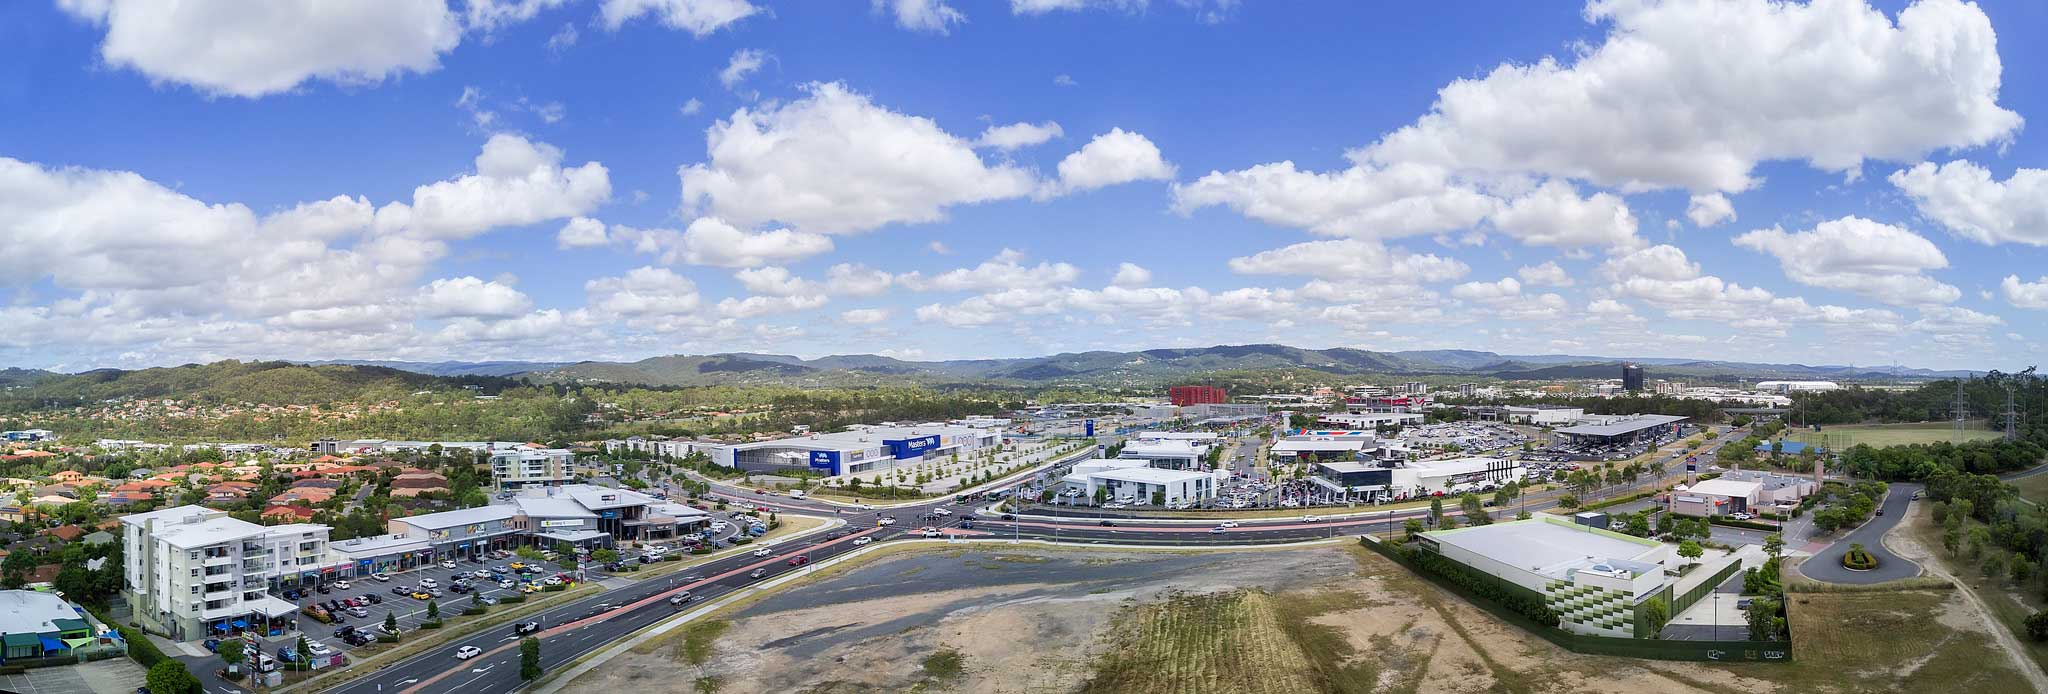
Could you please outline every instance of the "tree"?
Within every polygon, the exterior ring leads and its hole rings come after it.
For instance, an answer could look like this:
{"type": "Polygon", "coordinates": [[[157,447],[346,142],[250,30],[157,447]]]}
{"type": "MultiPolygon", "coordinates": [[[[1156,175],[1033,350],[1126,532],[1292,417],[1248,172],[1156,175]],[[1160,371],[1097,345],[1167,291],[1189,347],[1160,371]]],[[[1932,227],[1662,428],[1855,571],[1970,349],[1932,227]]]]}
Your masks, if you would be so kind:
{"type": "Polygon", "coordinates": [[[1419,519],[1415,518],[1411,518],[1404,521],[1403,526],[1407,541],[1413,542],[1420,533],[1424,532],[1424,523],[1419,519]]]}
{"type": "Polygon", "coordinates": [[[398,633],[398,623],[395,617],[395,613],[388,612],[384,623],[384,627],[386,632],[394,635],[398,633]]]}
{"type": "Polygon", "coordinates": [[[1559,495],[1557,502],[1557,506],[1564,508],[1578,508],[1581,504],[1580,500],[1576,495],[1570,494],[1559,495]]]}
{"type": "Polygon", "coordinates": [[[1478,494],[1468,492],[1461,497],[1460,502],[1461,509],[1467,522],[1473,525],[1483,525],[1490,524],[1491,520],[1478,494]]]}
{"type": "Polygon", "coordinates": [[[310,645],[305,637],[302,633],[297,639],[294,650],[298,657],[297,662],[297,668],[302,669],[310,668],[311,654],[310,645]]]}
{"type": "Polygon", "coordinates": [[[1784,619],[1778,615],[1782,605],[1776,599],[1759,597],[1752,599],[1746,614],[1750,640],[1761,641],[1777,641],[1783,631],[1784,619]]]}
{"type": "Polygon", "coordinates": [[[1441,497],[1432,497],[1430,502],[1429,511],[1429,517],[1432,526],[1441,527],[1444,520],[1443,506],[1441,497]]]}
{"type": "Polygon", "coordinates": [[[2041,610],[2027,617],[2024,623],[2026,635],[2033,641],[2048,641],[2048,610],[2041,610]]]}
{"type": "Polygon", "coordinates": [[[540,643],[536,638],[528,637],[521,640],[520,645],[520,675],[522,679],[530,681],[537,679],[543,674],[540,662],[540,643]]]}
{"type": "Polygon", "coordinates": [[[1653,638],[1658,634],[1669,620],[1669,607],[1664,598],[1660,596],[1651,598],[1643,605],[1642,618],[1653,638]]]}
{"type": "Polygon", "coordinates": [[[1766,536],[1763,546],[1765,553],[1773,560],[1778,559],[1782,554],[1784,547],[1784,540],[1782,534],[1774,534],[1766,536]]]}
{"type": "Polygon", "coordinates": [[[28,572],[32,571],[36,565],[36,560],[30,550],[26,548],[10,553],[4,560],[0,560],[0,585],[10,589],[17,589],[26,584],[28,572]]]}
{"type": "Polygon", "coordinates": [[[1703,554],[1703,547],[1695,541],[1691,540],[1686,540],[1680,544],[1677,553],[1682,557],[1692,561],[1688,563],[1697,563],[1697,561],[1703,554]]]}
{"type": "Polygon", "coordinates": [[[437,601],[431,599],[426,603],[425,613],[428,621],[438,621],[440,612],[437,601]]]}
{"type": "Polygon", "coordinates": [[[198,694],[203,691],[201,683],[193,676],[182,662],[171,658],[163,658],[147,670],[145,683],[152,694],[198,694]]]}
{"type": "Polygon", "coordinates": [[[240,639],[229,639],[221,641],[217,653],[231,671],[239,672],[239,666],[245,659],[244,647],[246,643],[240,639]]]}
{"type": "Polygon", "coordinates": [[[1636,514],[1630,514],[1627,521],[1625,531],[1628,534],[1640,537],[1647,537],[1650,533],[1650,525],[1644,514],[1638,513],[1636,514]]]}
{"type": "Polygon", "coordinates": [[[602,564],[608,564],[619,560],[620,555],[616,550],[608,548],[602,548],[592,552],[592,561],[602,564]]]}

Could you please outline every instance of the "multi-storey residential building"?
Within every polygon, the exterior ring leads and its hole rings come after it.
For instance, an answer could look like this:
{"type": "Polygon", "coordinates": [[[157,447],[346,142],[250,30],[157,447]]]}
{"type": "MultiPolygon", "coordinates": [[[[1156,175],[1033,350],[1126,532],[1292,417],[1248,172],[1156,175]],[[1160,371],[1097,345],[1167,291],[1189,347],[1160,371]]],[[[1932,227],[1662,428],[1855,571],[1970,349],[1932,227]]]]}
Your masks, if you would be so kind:
{"type": "Polygon", "coordinates": [[[496,484],[501,488],[512,488],[532,486],[559,486],[569,481],[573,476],[572,468],[573,452],[566,449],[546,449],[526,447],[494,448],[489,461],[496,484]]]}
{"type": "Polygon", "coordinates": [[[288,617],[297,606],[267,594],[271,589],[319,580],[324,572],[332,573],[326,554],[329,528],[323,525],[297,524],[267,527],[231,518],[224,512],[199,506],[184,506],[123,516],[125,597],[133,607],[134,614],[154,631],[185,640],[228,631],[260,627],[267,619],[288,617]]]}

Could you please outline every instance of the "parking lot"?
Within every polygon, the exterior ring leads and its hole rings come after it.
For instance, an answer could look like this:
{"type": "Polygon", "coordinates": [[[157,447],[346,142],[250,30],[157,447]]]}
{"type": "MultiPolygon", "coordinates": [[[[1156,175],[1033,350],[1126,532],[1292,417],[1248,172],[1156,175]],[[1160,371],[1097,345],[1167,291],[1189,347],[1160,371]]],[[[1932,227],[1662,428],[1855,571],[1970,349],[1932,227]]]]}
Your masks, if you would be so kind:
{"type": "MultiPolygon", "coordinates": [[[[491,567],[509,567],[513,562],[532,563],[543,568],[541,573],[531,575],[534,581],[561,573],[561,568],[551,562],[527,562],[513,555],[503,560],[481,561],[457,561],[454,569],[435,564],[388,574],[390,581],[378,581],[365,576],[350,580],[348,590],[335,587],[325,594],[315,593],[296,602],[301,605],[353,598],[365,598],[374,594],[381,602],[361,608],[366,615],[360,617],[345,613],[339,622],[323,625],[302,611],[297,614],[298,624],[309,640],[321,641],[331,647],[346,651],[356,648],[333,634],[344,625],[374,631],[384,623],[386,614],[396,615],[401,635],[414,631],[426,620],[426,601],[395,592],[400,586],[419,590],[424,579],[431,579],[441,592],[441,596],[430,598],[437,602],[443,618],[453,617],[472,604],[470,594],[452,590],[457,574],[469,575],[478,570],[488,571],[491,567]]],[[[504,576],[514,581],[514,588],[501,588],[495,573],[491,579],[469,579],[476,592],[490,599],[520,593],[517,574],[507,572],[504,576]]]]}
{"type": "Polygon", "coordinates": [[[94,694],[98,692],[116,692],[127,694],[144,681],[145,671],[132,660],[122,657],[71,666],[30,669],[20,674],[0,675],[0,690],[22,694],[94,694]]]}

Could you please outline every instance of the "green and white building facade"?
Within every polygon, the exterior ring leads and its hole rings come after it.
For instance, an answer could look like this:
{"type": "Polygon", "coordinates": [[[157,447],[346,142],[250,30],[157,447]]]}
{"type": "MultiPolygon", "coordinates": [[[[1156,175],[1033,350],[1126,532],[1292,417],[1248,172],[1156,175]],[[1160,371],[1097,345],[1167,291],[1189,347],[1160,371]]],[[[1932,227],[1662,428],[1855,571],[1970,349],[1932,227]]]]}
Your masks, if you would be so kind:
{"type": "Polygon", "coordinates": [[[1539,600],[1560,615],[1560,627],[1574,633],[1625,638],[1647,636],[1639,632],[1639,612],[1650,599],[1662,596],[1669,606],[1673,579],[1666,569],[1674,554],[1671,545],[1573,523],[1569,520],[1540,514],[1537,518],[1421,533],[1421,547],[1500,581],[1507,590],[1527,591],[1526,597],[1539,600]]]}

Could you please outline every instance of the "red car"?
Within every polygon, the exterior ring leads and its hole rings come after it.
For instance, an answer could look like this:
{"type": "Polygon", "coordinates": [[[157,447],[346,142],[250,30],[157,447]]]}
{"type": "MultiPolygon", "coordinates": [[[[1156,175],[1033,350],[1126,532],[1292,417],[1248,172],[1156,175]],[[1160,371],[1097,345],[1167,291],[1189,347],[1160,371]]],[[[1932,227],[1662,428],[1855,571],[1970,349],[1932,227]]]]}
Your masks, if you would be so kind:
{"type": "Polygon", "coordinates": [[[790,566],[801,566],[808,563],[808,558],[804,555],[799,555],[789,559],[786,563],[790,566]]]}

